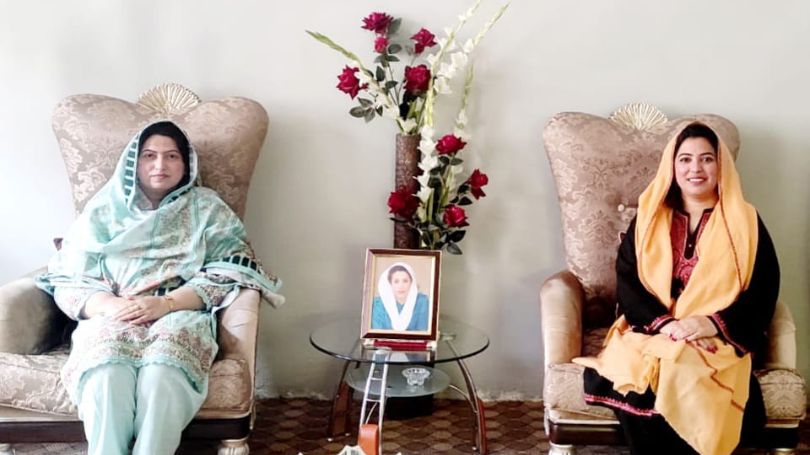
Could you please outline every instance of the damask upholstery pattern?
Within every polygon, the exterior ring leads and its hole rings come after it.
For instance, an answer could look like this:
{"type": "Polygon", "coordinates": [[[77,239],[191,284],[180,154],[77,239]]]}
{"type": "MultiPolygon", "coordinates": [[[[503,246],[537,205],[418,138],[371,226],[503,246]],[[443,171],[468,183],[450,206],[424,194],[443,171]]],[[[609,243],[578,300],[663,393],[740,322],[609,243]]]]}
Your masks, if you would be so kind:
{"type": "MultiPolygon", "coordinates": [[[[0,405],[22,409],[62,415],[76,416],[77,409],[70,399],[60,377],[60,372],[69,355],[69,346],[65,345],[44,355],[19,355],[0,352],[0,405]]],[[[242,416],[250,411],[251,381],[249,370],[242,359],[224,359],[215,361],[210,371],[208,395],[197,417],[205,418],[209,414],[218,418],[223,418],[229,415],[242,416]]]]}
{"type": "MultiPolygon", "coordinates": [[[[582,366],[571,363],[550,365],[546,372],[543,401],[547,409],[565,412],[568,418],[585,422],[593,420],[616,420],[613,411],[607,408],[585,404],[583,394],[582,366]]],[[[806,401],[805,383],[795,370],[777,369],[757,372],[756,376],[761,386],[769,423],[777,425],[781,422],[793,423],[804,418],[806,401]]]]}
{"type": "Polygon", "coordinates": [[[557,188],[562,218],[563,237],[568,269],[576,275],[584,288],[586,299],[583,309],[585,328],[608,326],[615,317],[615,274],[614,267],[619,241],[619,234],[624,232],[635,214],[635,205],[639,195],[654,176],[663,149],[675,131],[685,124],[697,120],[705,123],[715,129],[735,157],[740,145],[736,127],[725,118],[710,114],[679,118],[649,130],[641,131],[616,123],[605,118],[583,113],[568,112],[558,114],[551,118],[544,130],[543,139],[557,188]]]}
{"type": "Polygon", "coordinates": [[[235,97],[203,102],[180,114],[167,117],[141,105],[108,96],[86,94],[71,96],[60,102],[54,112],[52,124],[66,167],[72,189],[76,212],[80,213],[86,203],[110,177],[121,152],[133,135],[150,123],[160,120],[173,120],[188,134],[200,158],[200,174],[203,185],[214,189],[239,217],[243,219],[250,178],[267,130],[268,118],[266,111],[259,103],[245,98],[235,97]]]}

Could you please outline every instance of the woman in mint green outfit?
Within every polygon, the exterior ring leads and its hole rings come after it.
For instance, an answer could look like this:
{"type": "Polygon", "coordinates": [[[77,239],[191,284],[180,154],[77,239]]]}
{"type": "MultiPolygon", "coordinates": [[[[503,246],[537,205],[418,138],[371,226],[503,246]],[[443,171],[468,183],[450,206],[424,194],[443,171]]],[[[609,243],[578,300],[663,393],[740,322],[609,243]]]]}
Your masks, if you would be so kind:
{"type": "Polygon", "coordinates": [[[215,311],[229,305],[242,288],[257,289],[274,307],[284,302],[276,292],[281,282],[263,271],[246,241],[243,224],[214,191],[197,185],[198,167],[197,156],[186,135],[172,122],[158,122],[137,133],[125,149],[110,181],[90,200],[49,265],[48,273],[38,278],[39,287],[52,294],[61,310],[79,323],[72,336],[72,350],[61,377],[85,427],[89,454],[113,455],[130,453],[148,455],[173,454],[179,445],[181,433],[199,410],[207,394],[208,373],[217,352],[215,311]]]}

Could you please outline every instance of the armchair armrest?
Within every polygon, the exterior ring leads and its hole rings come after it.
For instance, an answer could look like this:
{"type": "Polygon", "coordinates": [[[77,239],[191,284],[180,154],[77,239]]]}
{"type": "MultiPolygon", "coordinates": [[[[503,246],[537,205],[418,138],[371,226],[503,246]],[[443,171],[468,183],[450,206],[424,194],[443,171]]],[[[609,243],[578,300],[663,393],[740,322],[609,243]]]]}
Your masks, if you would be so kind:
{"type": "Polygon", "coordinates": [[[561,271],[547,279],[543,284],[539,292],[542,336],[544,351],[544,364],[546,368],[551,364],[570,362],[573,358],[581,355],[582,345],[582,310],[585,297],[583,288],[574,274],[569,271],[561,271]]]}
{"type": "Polygon", "coordinates": [[[788,306],[781,301],[777,301],[774,314],[768,329],[768,350],[765,357],[765,364],[766,368],[771,369],[781,368],[786,369],[796,369],[797,360],[796,327],[793,317],[788,306]]]}
{"type": "Polygon", "coordinates": [[[257,344],[260,300],[259,292],[251,289],[243,289],[234,301],[220,312],[218,328],[218,342],[220,349],[217,357],[243,360],[248,364],[251,384],[255,381],[255,364],[257,344]]]}
{"type": "Polygon", "coordinates": [[[67,317],[62,314],[49,295],[35,286],[33,277],[44,271],[43,269],[31,273],[21,278],[0,286],[0,352],[19,354],[41,354],[62,340],[62,329],[67,321],[67,317]]]}

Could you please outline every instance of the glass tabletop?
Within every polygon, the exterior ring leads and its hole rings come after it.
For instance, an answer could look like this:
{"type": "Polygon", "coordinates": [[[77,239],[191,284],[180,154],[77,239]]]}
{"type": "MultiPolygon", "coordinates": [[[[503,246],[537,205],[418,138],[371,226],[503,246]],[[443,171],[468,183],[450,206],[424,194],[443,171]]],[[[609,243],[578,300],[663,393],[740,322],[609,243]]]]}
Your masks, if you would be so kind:
{"type": "MultiPolygon", "coordinates": [[[[384,363],[393,364],[424,364],[448,362],[471,357],[485,350],[489,345],[489,339],[482,331],[466,324],[448,319],[440,318],[438,326],[439,330],[439,336],[435,350],[419,351],[408,351],[394,350],[384,363]]],[[[358,318],[333,321],[313,331],[310,336],[310,342],[317,349],[332,356],[345,360],[370,363],[375,361],[372,354],[379,348],[365,347],[359,337],[361,322],[358,318]]]]}

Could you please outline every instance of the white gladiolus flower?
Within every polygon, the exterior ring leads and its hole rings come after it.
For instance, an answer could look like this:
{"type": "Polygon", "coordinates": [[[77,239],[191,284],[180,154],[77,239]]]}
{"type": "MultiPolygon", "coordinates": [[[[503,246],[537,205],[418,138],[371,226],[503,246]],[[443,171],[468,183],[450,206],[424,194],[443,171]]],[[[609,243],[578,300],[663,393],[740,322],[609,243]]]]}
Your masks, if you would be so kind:
{"type": "Polygon", "coordinates": [[[438,58],[438,55],[434,54],[431,54],[426,57],[427,64],[428,63],[432,68],[436,62],[438,58]]]}
{"type": "Polygon", "coordinates": [[[416,212],[416,215],[420,222],[422,222],[426,221],[426,211],[423,207],[419,207],[416,212]]]}
{"type": "Polygon", "coordinates": [[[426,125],[421,128],[420,134],[423,139],[427,139],[431,140],[435,133],[433,126],[426,125]]]}
{"type": "Polygon", "coordinates": [[[455,165],[450,167],[450,173],[453,175],[457,175],[463,172],[463,166],[461,165],[455,165]]]}
{"type": "Polygon", "coordinates": [[[419,145],[419,149],[422,153],[423,157],[429,155],[435,150],[436,143],[432,140],[426,139],[423,137],[419,145]]]}
{"type": "Polygon", "coordinates": [[[418,191],[416,195],[423,203],[427,201],[433,193],[433,189],[430,187],[425,185],[425,186],[420,187],[422,188],[418,191]]]}
{"type": "Polygon", "coordinates": [[[434,86],[435,90],[440,94],[451,94],[452,90],[447,82],[447,78],[443,77],[437,77],[435,81],[434,86]]]}
{"type": "Polygon", "coordinates": [[[468,123],[468,119],[465,110],[461,110],[458,114],[456,121],[457,125],[458,124],[466,125],[468,123]]]}
{"type": "Polygon", "coordinates": [[[401,121],[401,126],[402,130],[406,132],[410,132],[416,128],[417,124],[417,122],[413,119],[407,119],[409,120],[401,121]]]}
{"type": "Polygon", "coordinates": [[[450,27],[445,27],[443,30],[444,32],[448,37],[453,34],[454,29],[450,27]]]}
{"type": "Polygon", "coordinates": [[[467,39],[464,44],[463,46],[463,50],[466,54],[470,54],[474,49],[475,45],[473,40],[471,39],[467,39]]]}
{"type": "Polygon", "coordinates": [[[452,65],[458,68],[463,68],[468,62],[468,57],[466,53],[462,52],[456,52],[451,55],[451,59],[452,65]]]}
{"type": "Polygon", "coordinates": [[[438,167],[439,163],[437,156],[429,156],[425,157],[419,162],[418,167],[426,173],[435,168],[438,167]]]}
{"type": "Polygon", "coordinates": [[[442,63],[441,62],[438,72],[437,76],[442,77],[449,79],[452,79],[455,74],[457,70],[456,66],[454,64],[442,63]]]}
{"type": "Polygon", "coordinates": [[[427,172],[424,172],[420,175],[416,177],[415,178],[420,185],[420,187],[425,187],[428,185],[430,178],[429,172],[425,171],[427,172]]]}

